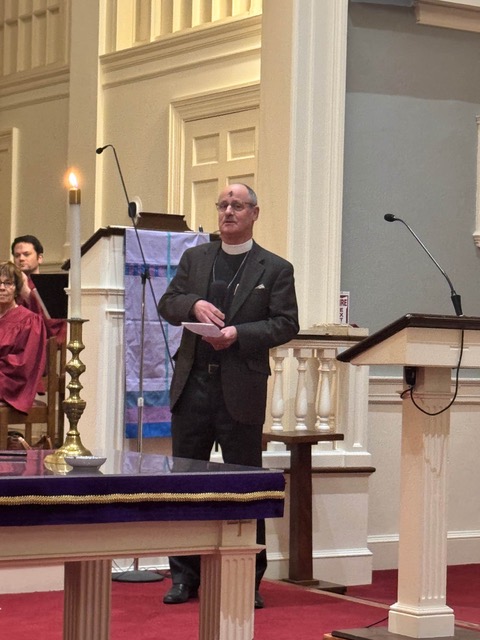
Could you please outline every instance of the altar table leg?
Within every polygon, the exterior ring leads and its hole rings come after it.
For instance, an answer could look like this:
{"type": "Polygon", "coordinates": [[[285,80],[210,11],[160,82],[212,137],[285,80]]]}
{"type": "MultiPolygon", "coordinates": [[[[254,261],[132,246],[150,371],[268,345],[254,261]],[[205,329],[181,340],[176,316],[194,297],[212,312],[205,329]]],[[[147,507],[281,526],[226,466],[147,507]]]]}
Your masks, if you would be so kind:
{"type": "Polygon", "coordinates": [[[91,561],[66,562],[64,568],[65,581],[64,590],[64,640],[109,640],[110,632],[111,578],[111,560],[95,560],[91,561]]]}
{"type": "Polygon", "coordinates": [[[255,563],[256,549],[238,549],[225,547],[219,549],[215,554],[202,556],[200,596],[200,629],[199,636],[200,640],[252,640],[254,636],[254,607],[255,563]]]}
{"type": "MultiPolygon", "coordinates": [[[[447,474],[450,414],[449,410],[434,416],[424,414],[412,404],[411,399],[405,399],[403,407],[399,549],[398,592],[398,601],[390,608],[388,628],[389,632],[416,638],[438,638],[454,636],[454,615],[452,609],[446,605],[446,556],[447,534],[446,518],[447,474]]],[[[415,396],[419,405],[431,413],[435,413],[448,405],[451,397],[451,372],[449,368],[418,368],[415,396]]]]}

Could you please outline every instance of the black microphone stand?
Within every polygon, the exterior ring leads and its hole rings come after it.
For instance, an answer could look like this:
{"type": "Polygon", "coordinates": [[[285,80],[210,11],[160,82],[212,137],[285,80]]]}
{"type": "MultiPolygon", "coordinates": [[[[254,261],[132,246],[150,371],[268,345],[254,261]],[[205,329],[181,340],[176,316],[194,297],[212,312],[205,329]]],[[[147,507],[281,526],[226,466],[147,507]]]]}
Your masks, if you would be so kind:
{"type": "MultiPolygon", "coordinates": [[[[150,278],[148,265],[143,264],[141,279],[142,285],[141,318],[140,343],[139,382],[139,390],[137,402],[137,451],[141,456],[143,448],[143,417],[144,401],[143,392],[144,370],[144,348],[145,326],[145,315],[146,283],[150,278]]],[[[165,577],[156,572],[139,568],[139,559],[134,557],[133,564],[133,569],[117,574],[112,574],[112,580],[120,582],[140,583],[160,581],[165,577]]]]}
{"type": "Polygon", "coordinates": [[[139,370],[139,395],[137,403],[137,452],[142,454],[143,446],[143,416],[144,402],[143,391],[144,369],[144,355],[145,333],[145,299],[146,283],[150,278],[149,269],[147,265],[143,265],[141,278],[142,286],[141,319],[141,327],[140,338],[141,344],[139,370]]]}
{"type": "Polygon", "coordinates": [[[440,271],[446,280],[450,288],[451,300],[456,314],[459,318],[464,315],[462,310],[461,297],[455,290],[451,281],[447,274],[412,228],[408,223],[392,214],[385,214],[384,219],[389,222],[399,221],[404,225],[417,241],[440,271]]]}
{"type": "MultiPolygon", "coordinates": [[[[108,147],[112,148],[121,180],[128,207],[128,214],[132,221],[140,251],[142,260],[142,271],[141,278],[142,288],[141,311],[140,350],[139,375],[139,389],[137,403],[137,451],[140,455],[139,465],[141,466],[141,456],[143,449],[143,414],[144,404],[143,389],[144,377],[145,325],[145,300],[146,283],[148,279],[156,309],[157,305],[149,272],[138,231],[136,222],[137,212],[137,204],[129,200],[127,191],[117,154],[114,146],[110,144],[96,149],[96,153],[100,154],[108,147]]],[[[112,574],[112,581],[141,583],[159,581],[164,580],[164,576],[154,571],[139,568],[139,559],[134,557],[133,568],[116,574],[112,574]]],[[[159,318],[165,344],[172,362],[163,325],[159,318]]]]}

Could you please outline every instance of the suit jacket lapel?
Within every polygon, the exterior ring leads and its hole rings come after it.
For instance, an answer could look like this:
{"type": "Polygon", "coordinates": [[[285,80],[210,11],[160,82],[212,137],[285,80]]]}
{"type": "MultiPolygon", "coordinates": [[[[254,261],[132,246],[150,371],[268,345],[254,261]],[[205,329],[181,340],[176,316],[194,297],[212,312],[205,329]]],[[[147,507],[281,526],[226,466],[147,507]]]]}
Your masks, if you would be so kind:
{"type": "Polygon", "coordinates": [[[220,243],[215,242],[211,243],[204,244],[205,250],[205,259],[198,261],[200,263],[196,267],[197,271],[195,276],[197,284],[197,293],[205,298],[207,297],[210,280],[214,261],[220,248],[220,243]]]}
{"type": "Polygon", "coordinates": [[[229,324],[248,296],[258,283],[265,270],[264,262],[261,253],[260,247],[254,242],[249,256],[246,261],[244,270],[242,274],[236,291],[233,298],[226,320],[226,324],[229,324]]]}

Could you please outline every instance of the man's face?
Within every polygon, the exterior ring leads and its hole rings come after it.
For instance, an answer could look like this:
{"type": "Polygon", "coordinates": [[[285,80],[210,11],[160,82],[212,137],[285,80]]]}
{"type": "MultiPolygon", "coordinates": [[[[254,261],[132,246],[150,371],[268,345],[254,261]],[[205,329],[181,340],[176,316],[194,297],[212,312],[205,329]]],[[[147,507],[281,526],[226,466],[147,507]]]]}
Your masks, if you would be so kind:
{"type": "Polygon", "coordinates": [[[228,244],[240,244],[250,239],[253,234],[253,226],[258,217],[259,211],[259,206],[252,206],[249,196],[248,190],[242,185],[229,185],[219,194],[217,206],[218,213],[219,229],[222,240],[228,244]]]}
{"type": "Polygon", "coordinates": [[[43,260],[43,254],[37,254],[32,243],[21,242],[14,245],[13,256],[13,261],[18,268],[27,275],[39,272],[39,266],[43,260]]]}

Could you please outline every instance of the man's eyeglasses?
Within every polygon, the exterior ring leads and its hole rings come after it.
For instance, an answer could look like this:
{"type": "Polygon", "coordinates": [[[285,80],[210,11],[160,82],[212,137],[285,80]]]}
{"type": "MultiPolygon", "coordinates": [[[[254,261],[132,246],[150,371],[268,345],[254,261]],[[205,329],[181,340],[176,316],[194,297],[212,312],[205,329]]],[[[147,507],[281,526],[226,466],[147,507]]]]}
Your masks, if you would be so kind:
{"type": "Polygon", "coordinates": [[[6,288],[10,288],[15,286],[15,283],[10,281],[0,281],[0,286],[4,286],[6,288]]]}
{"type": "Polygon", "coordinates": [[[225,212],[229,206],[236,212],[239,212],[245,209],[246,205],[251,207],[256,205],[250,202],[234,201],[230,202],[222,201],[223,202],[215,203],[216,208],[220,212],[225,212]]]}

